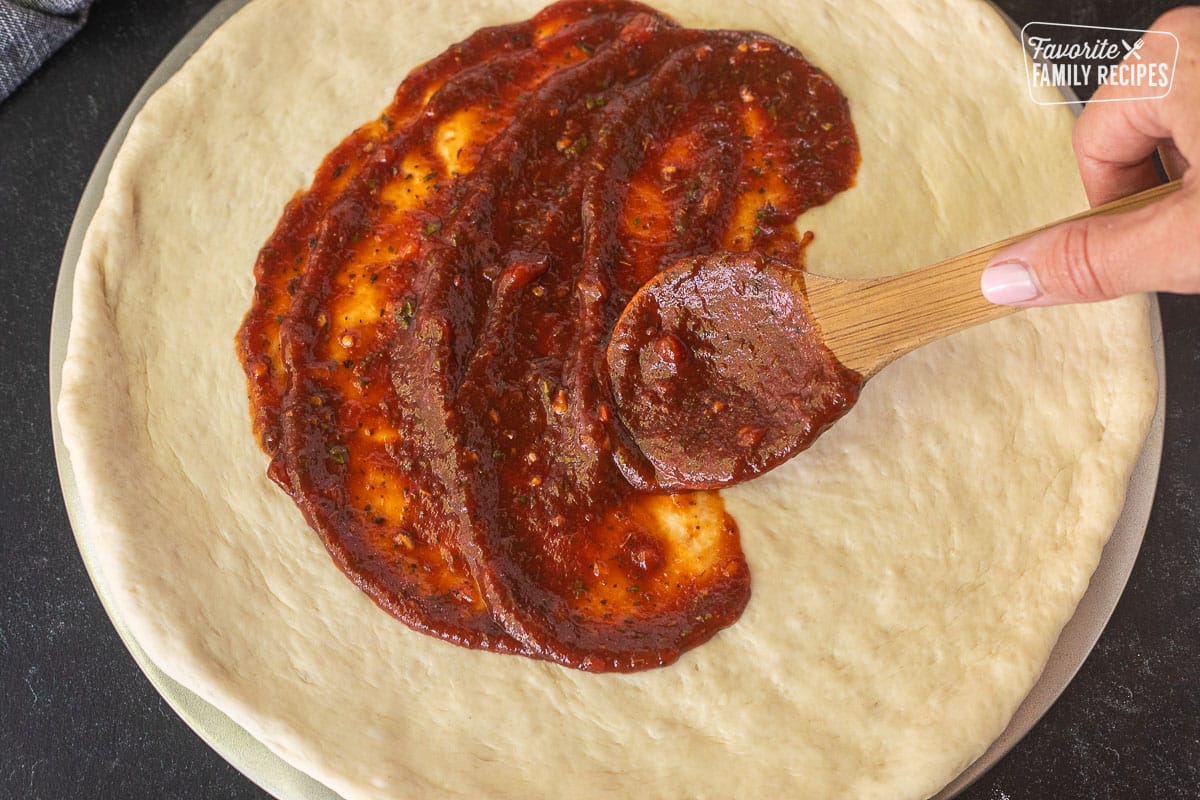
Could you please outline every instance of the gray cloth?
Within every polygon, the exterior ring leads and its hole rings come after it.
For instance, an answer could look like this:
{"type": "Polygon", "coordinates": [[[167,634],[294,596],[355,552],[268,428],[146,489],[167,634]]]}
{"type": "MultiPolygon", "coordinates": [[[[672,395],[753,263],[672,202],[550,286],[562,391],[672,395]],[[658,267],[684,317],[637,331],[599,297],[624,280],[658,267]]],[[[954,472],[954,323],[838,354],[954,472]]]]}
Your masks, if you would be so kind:
{"type": "Polygon", "coordinates": [[[84,24],[92,0],[0,0],[0,101],[8,96],[60,46],[74,35],[84,24]]]}

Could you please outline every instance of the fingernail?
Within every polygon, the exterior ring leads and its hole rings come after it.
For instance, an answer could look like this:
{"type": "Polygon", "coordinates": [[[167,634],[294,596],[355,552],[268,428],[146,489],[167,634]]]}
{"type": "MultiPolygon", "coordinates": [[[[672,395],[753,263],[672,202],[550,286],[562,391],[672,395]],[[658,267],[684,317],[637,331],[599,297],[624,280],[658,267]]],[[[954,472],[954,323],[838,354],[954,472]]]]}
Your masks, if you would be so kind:
{"type": "Polygon", "coordinates": [[[1028,302],[1041,296],[1042,292],[1035,275],[1028,265],[1019,261],[1008,261],[987,267],[981,274],[980,287],[985,298],[992,303],[1006,305],[1028,302]]]}

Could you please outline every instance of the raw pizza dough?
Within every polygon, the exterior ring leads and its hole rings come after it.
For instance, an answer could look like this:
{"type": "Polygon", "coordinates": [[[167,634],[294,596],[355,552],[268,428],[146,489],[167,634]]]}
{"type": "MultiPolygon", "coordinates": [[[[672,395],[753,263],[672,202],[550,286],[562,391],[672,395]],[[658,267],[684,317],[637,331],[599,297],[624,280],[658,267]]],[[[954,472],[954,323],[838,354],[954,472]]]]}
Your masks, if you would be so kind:
{"type": "MultiPolygon", "coordinates": [[[[1145,298],[1025,313],[959,335],[906,357],[869,382],[858,407],[810,451],[765,477],[724,493],[753,573],[753,595],[743,619],[669,668],[629,675],[590,675],[531,660],[464,650],[411,632],[380,610],[336,569],[292,502],[265,477],[266,459],[254,442],[232,336],[250,302],[253,260],[289,196],[306,185],[322,156],[358,123],[374,116],[409,69],[482,25],[529,17],[539,2],[365,0],[352,6],[318,0],[257,0],[224,25],[146,106],[120,152],[79,261],[59,413],[99,571],[132,634],[159,667],[237,721],[280,756],[349,797],[786,797],[922,798],[934,793],[985,750],[1029,691],[1085,588],[1121,507],[1129,473],[1149,424],[1156,386],[1145,298]]],[[[1029,100],[1018,46],[1002,21],[982,2],[670,1],[658,5],[687,25],[761,28],[799,46],[849,97],[864,156],[856,186],[798,222],[817,233],[807,259],[814,272],[859,277],[916,267],[1080,209],[1085,205],[1070,151],[1070,114],[1029,100]]]]}

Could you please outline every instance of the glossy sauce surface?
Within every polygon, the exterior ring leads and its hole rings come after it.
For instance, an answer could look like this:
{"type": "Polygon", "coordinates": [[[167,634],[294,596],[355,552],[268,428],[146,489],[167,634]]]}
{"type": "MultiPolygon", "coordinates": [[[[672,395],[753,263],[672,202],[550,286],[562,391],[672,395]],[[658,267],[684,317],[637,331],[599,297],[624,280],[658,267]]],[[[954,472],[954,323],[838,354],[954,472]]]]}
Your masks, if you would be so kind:
{"type": "Polygon", "coordinates": [[[819,326],[809,313],[802,272],[790,264],[752,252],[721,252],[684,259],[640,288],[611,333],[608,355],[613,396],[621,420],[654,470],[653,485],[662,490],[717,489],[745,481],[773,468],[805,449],[855,404],[861,391],[862,377],[841,365],[824,343],[819,326]]]}
{"type": "Polygon", "coordinates": [[[415,629],[464,646],[518,653],[592,671],[629,671],[665,665],[737,619],[749,598],[750,579],[735,527],[716,492],[652,493],[652,472],[614,413],[604,354],[614,322],[638,287],[680,258],[719,250],[756,250],[799,266],[803,248],[792,223],[799,214],[850,185],[859,158],[847,104],[832,81],[788,46],[761,34],[686,29],[641,4],[560,2],[525,22],[480,31],[409,74],[379,118],[359,128],[327,156],[309,189],[292,199],[255,265],[255,301],[237,337],[257,436],[271,459],[270,475],[291,494],[340,567],[382,607],[415,629]]]}

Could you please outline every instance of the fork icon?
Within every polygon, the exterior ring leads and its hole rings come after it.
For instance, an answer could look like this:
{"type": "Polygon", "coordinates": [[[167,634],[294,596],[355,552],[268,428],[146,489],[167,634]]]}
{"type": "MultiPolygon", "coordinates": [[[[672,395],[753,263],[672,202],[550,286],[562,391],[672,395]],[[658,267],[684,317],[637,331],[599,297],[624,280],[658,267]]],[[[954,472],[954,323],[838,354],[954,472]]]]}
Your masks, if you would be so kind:
{"type": "Polygon", "coordinates": [[[1122,38],[1121,43],[1126,51],[1126,57],[1132,55],[1136,60],[1141,60],[1141,55],[1137,51],[1141,49],[1144,43],[1144,38],[1138,38],[1132,46],[1122,38]]]}

